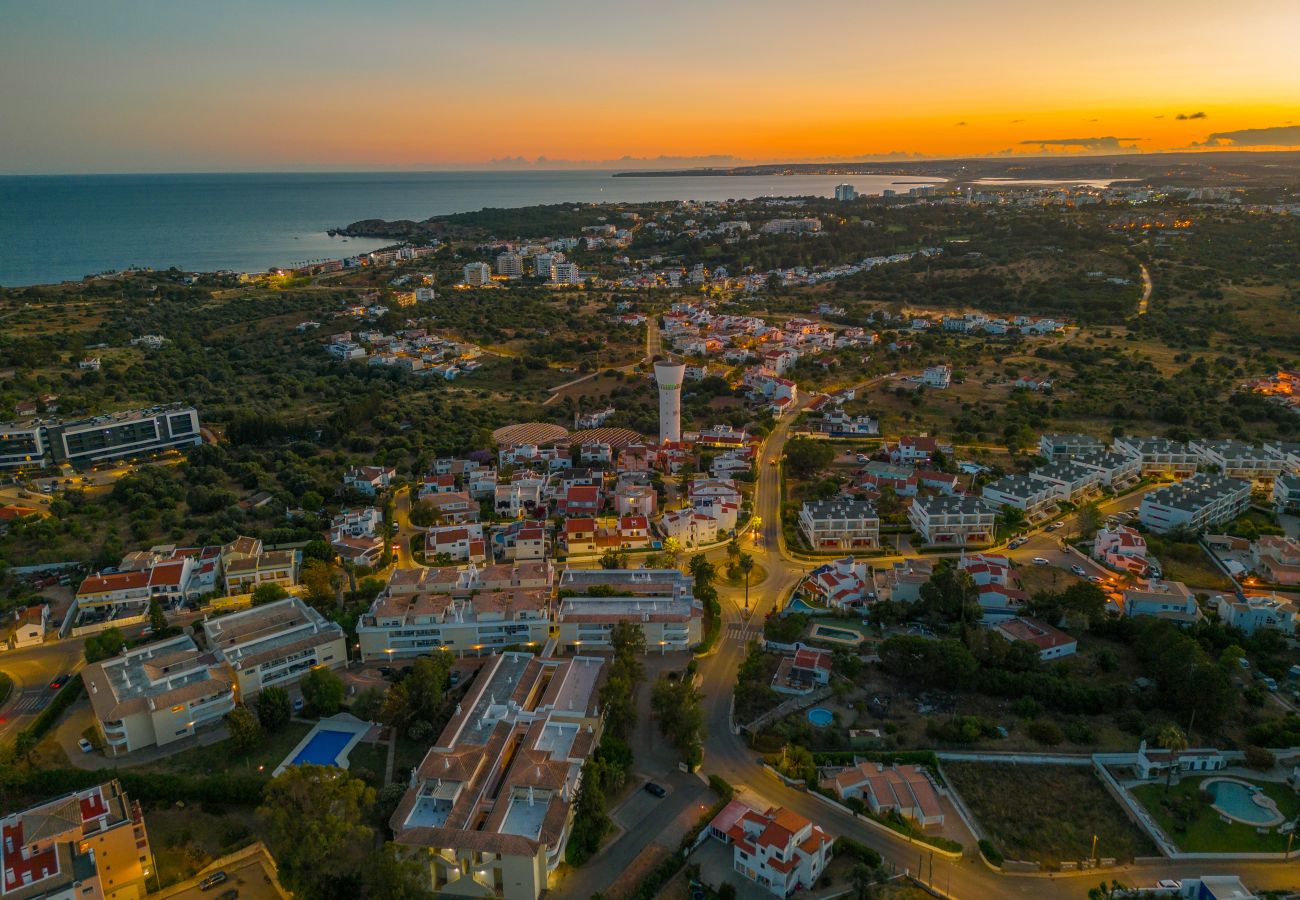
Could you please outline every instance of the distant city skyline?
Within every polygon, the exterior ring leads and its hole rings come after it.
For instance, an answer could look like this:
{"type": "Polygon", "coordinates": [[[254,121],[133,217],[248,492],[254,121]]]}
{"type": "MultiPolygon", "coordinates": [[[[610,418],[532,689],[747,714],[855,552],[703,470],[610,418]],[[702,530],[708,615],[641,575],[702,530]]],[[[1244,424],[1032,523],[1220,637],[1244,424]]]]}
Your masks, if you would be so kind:
{"type": "Polygon", "coordinates": [[[1287,50],[1300,39],[1300,6],[1290,0],[1097,2],[1066,7],[1018,0],[929,0],[907,5],[828,0],[792,9],[775,1],[587,5],[565,0],[543,5],[497,0],[463,3],[384,0],[362,6],[334,0],[194,5],[131,0],[113,4],[53,0],[39,4],[5,3],[0,42],[0,120],[0,173],[158,172],[688,166],[832,160],[1137,152],[1212,148],[1300,149],[1300,55],[1287,50]]]}

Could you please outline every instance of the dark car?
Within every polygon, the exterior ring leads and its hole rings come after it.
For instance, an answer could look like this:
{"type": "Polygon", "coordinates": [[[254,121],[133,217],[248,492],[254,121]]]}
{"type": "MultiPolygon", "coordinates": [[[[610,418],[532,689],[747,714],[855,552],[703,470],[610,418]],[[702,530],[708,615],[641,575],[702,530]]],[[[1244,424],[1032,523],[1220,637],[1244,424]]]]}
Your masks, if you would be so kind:
{"type": "Polygon", "coordinates": [[[215,887],[223,883],[228,880],[228,875],[223,871],[217,871],[202,879],[198,884],[199,890],[205,891],[215,887]]]}
{"type": "Polygon", "coordinates": [[[225,891],[217,897],[217,900],[236,900],[239,895],[238,889],[231,888],[225,891]]]}
{"type": "Polygon", "coordinates": [[[662,798],[666,796],[667,792],[665,788],[653,782],[647,782],[644,786],[644,790],[649,793],[658,798],[662,798]]]}
{"type": "Polygon", "coordinates": [[[56,690],[62,688],[71,678],[70,674],[65,673],[59,676],[53,681],[50,684],[50,688],[56,690]]]}

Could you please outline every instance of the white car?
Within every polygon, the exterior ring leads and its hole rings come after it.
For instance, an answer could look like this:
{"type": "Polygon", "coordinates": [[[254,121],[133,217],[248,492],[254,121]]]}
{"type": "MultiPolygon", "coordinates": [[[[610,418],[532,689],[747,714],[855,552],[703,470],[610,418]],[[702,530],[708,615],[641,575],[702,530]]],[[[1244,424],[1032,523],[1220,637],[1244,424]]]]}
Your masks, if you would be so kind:
{"type": "Polygon", "coordinates": [[[1034,565],[1038,565],[1043,566],[1051,564],[1048,559],[1041,557],[1034,557],[1032,561],[1034,565]]]}
{"type": "Polygon", "coordinates": [[[1075,564],[1071,566],[1072,573],[1080,577],[1085,577],[1087,573],[1080,565],[1075,564]]]}
{"type": "Polygon", "coordinates": [[[89,753],[93,750],[93,746],[90,741],[83,737],[78,740],[78,746],[83,753],[89,753]]]}

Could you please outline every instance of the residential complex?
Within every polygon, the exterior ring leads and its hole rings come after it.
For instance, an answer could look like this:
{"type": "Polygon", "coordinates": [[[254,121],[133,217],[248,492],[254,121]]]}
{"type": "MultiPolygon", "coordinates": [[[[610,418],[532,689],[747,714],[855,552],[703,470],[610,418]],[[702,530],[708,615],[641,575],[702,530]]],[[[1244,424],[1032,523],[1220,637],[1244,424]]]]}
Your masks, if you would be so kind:
{"type": "Polygon", "coordinates": [[[799,529],[813,550],[874,550],[880,546],[880,519],[871,502],[840,499],[803,502],[799,517],[799,529]]]}
{"type": "Polygon", "coordinates": [[[207,646],[231,667],[241,700],[253,699],[265,686],[287,687],[293,685],[313,668],[323,666],[335,669],[345,667],[347,660],[344,631],[296,596],[227,615],[204,618],[202,628],[207,646]]]}
{"type": "Polygon", "coordinates": [[[105,661],[89,664],[81,673],[91,705],[105,739],[107,754],[115,756],[152,746],[163,746],[193,735],[200,728],[222,719],[238,702],[234,672],[215,652],[201,651],[188,634],[137,648],[105,661]]]}
{"type": "Polygon", "coordinates": [[[1185,478],[1194,474],[1200,462],[1200,456],[1187,444],[1157,437],[1144,438],[1128,436],[1114,438],[1111,450],[1139,460],[1142,474],[1174,478],[1185,478]]]}
{"type": "Polygon", "coordinates": [[[986,503],[977,498],[965,496],[942,496],[920,497],[913,501],[908,511],[908,519],[925,544],[950,547],[981,546],[992,543],[995,530],[995,514],[986,503]]]}
{"type": "Polygon", "coordinates": [[[1139,521],[1153,532],[1162,533],[1180,529],[1192,532],[1202,531],[1209,526],[1235,518],[1249,506],[1252,483],[1215,474],[1201,473],[1185,480],[1145,494],[1140,504],[1139,521]]]}
{"type": "Polygon", "coordinates": [[[601,658],[578,656],[561,660],[508,652],[492,657],[479,673],[457,710],[411,777],[408,788],[390,821],[396,840],[407,856],[420,862],[430,890],[446,895],[503,897],[507,900],[536,900],[548,888],[551,874],[563,859],[584,763],[599,741],[603,725],[598,693],[606,671],[601,658]]]}
{"type": "Polygon", "coordinates": [[[640,624],[649,650],[674,651],[687,649],[702,639],[703,606],[693,595],[693,578],[675,569],[651,570],[566,569],[558,582],[559,596],[554,613],[558,645],[575,653],[585,648],[605,649],[610,647],[610,633],[615,624],[622,622],[640,624]]]}
{"type": "Polygon", "coordinates": [[[129,798],[119,782],[114,780],[48,801],[25,810],[7,813],[0,820],[0,897],[11,900],[135,900],[148,894],[148,883],[155,874],[154,860],[140,805],[129,798]]]}
{"type": "Polygon", "coordinates": [[[52,464],[90,465],[102,461],[123,459],[160,451],[198,445],[201,441],[198,412],[192,407],[178,405],[132,410],[71,421],[56,419],[0,424],[0,468],[37,468],[52,464]]]}

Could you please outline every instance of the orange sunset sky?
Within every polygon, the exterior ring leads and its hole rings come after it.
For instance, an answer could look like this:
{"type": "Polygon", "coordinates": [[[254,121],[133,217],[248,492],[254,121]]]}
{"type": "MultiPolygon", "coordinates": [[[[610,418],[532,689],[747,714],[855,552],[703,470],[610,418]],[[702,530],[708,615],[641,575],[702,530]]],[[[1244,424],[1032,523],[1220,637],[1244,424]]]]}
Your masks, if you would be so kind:
{"type": "Polygon", "coordinates": [[[0,39],[0,173],[430,168],[610,162],[626,157],[652,164],[700,164],[714,157],[738,161],[877,159],[894,154],[933,156],[1149,151],[1205,147],[1300,148],[1300,3],[1295,0],[1072,2],[921,0],[907,4],[841,0],[623,3],[403,0],[191,3],[52,1],[6,4],[0,39]]]}

